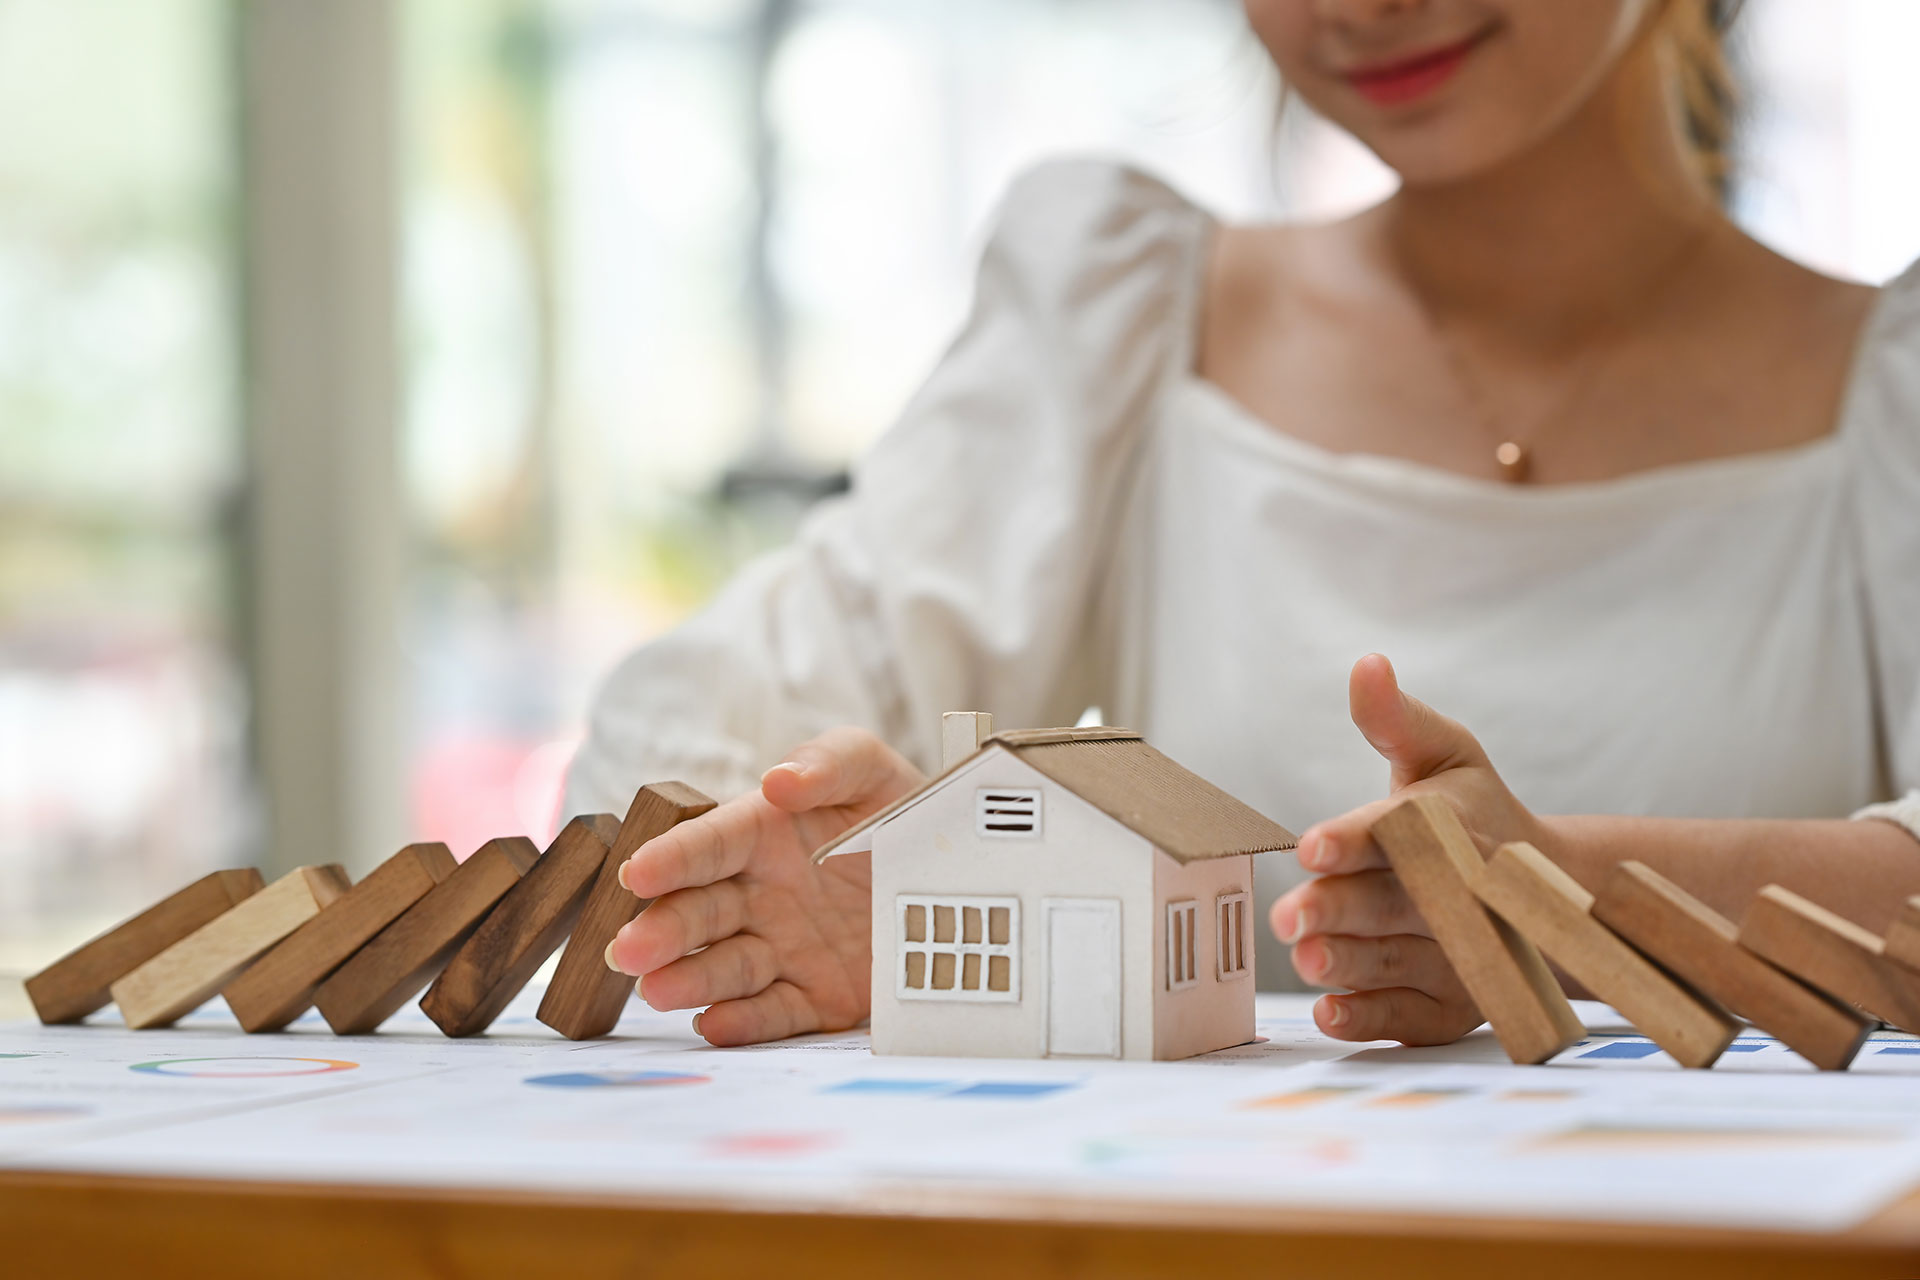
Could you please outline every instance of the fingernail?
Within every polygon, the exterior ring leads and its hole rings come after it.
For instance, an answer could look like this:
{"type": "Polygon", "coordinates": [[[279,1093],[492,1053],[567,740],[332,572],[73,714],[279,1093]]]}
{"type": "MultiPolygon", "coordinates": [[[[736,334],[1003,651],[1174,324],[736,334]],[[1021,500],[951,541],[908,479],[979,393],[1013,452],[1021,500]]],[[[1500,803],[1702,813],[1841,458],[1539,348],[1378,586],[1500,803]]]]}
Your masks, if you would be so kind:
{"type": "Polygon", "coordinates": [[[1315,833],[1301,858],[1304,865],[1313,871],[1325,870],[1333,864],[1335,851],[1329,838],[1323,834],[1315,833]]]}
{"type": "Polygon", "coordinates": [[[617,880],[621,887],[631,892],[632,891],[627,878],[629,868],[631,864],[631,859],[621,864],[617,873],[617,880]]]}
{"type": "Polygon", "coordinates": [[[609,969],[615,972],[620,972],[620,969],[614,958],[613,953],[615,942],[610,940],[604,952],[604,962],[609,969]]]}
{"type": "Polygon", "coordinates": [[[787,772],[798,778],[804,775],[804,766],[799,763],[791,761],[784,761],[773,766],[763,773],[761,781],[763,785],[769,777],[778,772],[787,772]]]}
{"type": "Polygon", "coordinates": [[[1284,898],[1275,903],[1273,924],[1276,936],[1280,942],[1290,945],[1297,941],[1300,935],[1298,910],[1284,898]]]}
{"type": "Polygon", "coordinates": [[[695,1035],[700,1035],[700,1027],[701,1021],[704,1015],[704,1012],[694,1014],[691,1021],[691,1027],[695,1035]]]}
{"type": "Polygon", "coordinates": [[[1350,1012],[1343,1002],[1329,997],[1326,1001],[1329,1009],[1326,1019],[1328,1026],[1335,1028],[1341,1028],[1347,1025],[1351,1019],[1350,1012]]]}
{"type": "Polygon", "coordinates": [[[1295,969],[1303,979],[1311,983],[1317,983],[1329,967],[1329,958],[1324,944],[1309,941],[1296,948],[1293,957],[1295,969]]]}

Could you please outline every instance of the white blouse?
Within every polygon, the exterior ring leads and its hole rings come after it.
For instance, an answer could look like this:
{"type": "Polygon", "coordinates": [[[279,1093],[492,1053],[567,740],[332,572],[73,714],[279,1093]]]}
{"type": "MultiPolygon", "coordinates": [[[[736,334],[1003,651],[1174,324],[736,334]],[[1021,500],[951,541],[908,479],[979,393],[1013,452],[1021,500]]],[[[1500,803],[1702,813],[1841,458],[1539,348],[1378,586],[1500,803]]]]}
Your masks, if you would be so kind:
{"type": "MultiPolygon", "coordinates": [[[[1661,468],[1599,483],[1516,488],[1382,456],[1328,453],[1255,418],[1191,370],[1211,217],[1159,182],[1115,165],[1077,160],[1043,166],[1015,184],[985,251],[970,321],[898,422],[857,467],[852,494],[820,507],[791,546],[750,565],[697,618],[627,657],[604,684],[570,779],[568,812],[621,810],[641,782],[675,776],[723,798],[745,790],[790,747],[835,723],[866,726],[931,768],[943,710],[991,710],[998,728],[1072,724],[1089,705],[1294,831],[1383,795],[1388,769],[1350,723],[1344,690],[1352,661],[1371,650],[1391,656],[1406,689],[1475,731],[1518,796],[1536,811],[1712,817],[1837,817],[1920,783],[1920,267],[1886,287],[1864,335],[1837,430],[1804,447],[1661,468]]],[[[1301,877],[1289,855],[1273,855],[1257,872],[1263,905],[1301,877]]],[[[1262,986],[1293,981],[1283,950],[1262,929],[1262,986]]]]}

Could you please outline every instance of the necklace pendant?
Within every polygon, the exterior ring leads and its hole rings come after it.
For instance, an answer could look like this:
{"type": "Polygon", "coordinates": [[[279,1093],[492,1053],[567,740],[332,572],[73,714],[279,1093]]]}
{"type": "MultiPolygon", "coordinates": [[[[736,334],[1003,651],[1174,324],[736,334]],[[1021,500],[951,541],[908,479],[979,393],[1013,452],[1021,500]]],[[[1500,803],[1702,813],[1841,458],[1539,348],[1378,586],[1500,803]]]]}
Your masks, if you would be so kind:
{"type": "Polygon", "coordinates": [[[1513,484],[1525,483],[1529,479],[1530,465],[1530,455],[1522,445],[1513,441],[1504,441],[1494,451],[1495,460],[1500,470],[1501,477],[1505,482],[1513,484]]]}

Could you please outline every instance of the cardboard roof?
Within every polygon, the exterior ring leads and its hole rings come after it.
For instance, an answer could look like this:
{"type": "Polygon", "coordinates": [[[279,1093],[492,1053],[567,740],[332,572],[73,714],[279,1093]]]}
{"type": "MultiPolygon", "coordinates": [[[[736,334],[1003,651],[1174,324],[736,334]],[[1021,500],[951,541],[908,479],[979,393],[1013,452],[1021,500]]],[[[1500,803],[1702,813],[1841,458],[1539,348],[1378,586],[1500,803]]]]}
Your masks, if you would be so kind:
{"type": "Polygon", "coordinates": [[[989,737],[977,751],[897,802],[866,819],[811,855],[816,863],[836,853],[871,848],[870,832],[934,792],[988,749],[1006,749],[1045,776],[1146,839],[1181,863],[1291,848],[1298,842],[1292,833],[1151,747],[1133,730],[1109,728],[1017,730],[989,737]]]}

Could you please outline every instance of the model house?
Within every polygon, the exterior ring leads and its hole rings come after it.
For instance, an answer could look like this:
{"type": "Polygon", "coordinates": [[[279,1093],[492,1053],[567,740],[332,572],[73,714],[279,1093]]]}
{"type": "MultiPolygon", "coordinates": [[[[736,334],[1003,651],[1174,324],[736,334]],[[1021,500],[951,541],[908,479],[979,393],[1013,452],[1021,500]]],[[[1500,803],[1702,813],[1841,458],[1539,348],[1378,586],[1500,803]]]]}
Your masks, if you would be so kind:
{"type": "Polygon", "coordinates": [[[990,718],[973,712],[946,716],[944,770],[929,783],[818,851],[814,859],[871,850],[873,871],[872,1041],[874,1053],[1014,1057],[1066,1056],[1176,1059],[1246,1042],[1254,1036],[1253,853],[1294,847],[1292,834],[1158,752],[1131,730],[1104,728],[1030,730],[990,736],[990,718]]]}

